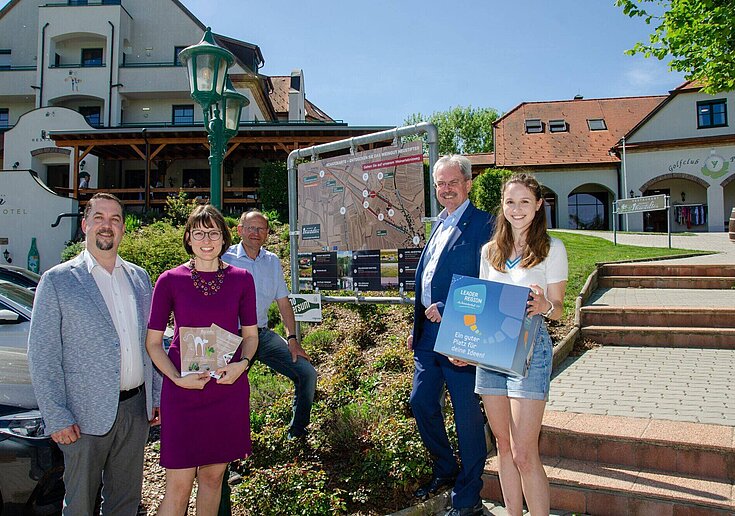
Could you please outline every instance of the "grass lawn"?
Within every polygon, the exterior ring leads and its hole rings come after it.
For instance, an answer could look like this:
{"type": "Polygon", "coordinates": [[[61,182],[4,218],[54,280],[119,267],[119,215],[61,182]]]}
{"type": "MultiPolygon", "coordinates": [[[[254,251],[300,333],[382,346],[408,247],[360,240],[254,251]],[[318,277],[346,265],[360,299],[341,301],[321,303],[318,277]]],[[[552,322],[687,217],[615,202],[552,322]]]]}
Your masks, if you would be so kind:
{"type": "MultiPolygon", "coordinates": [[[[565,315],[569,318],[573,313],[575,300],[585,283],[588,277],[595,269],[596,263],[611,262],[638,259],[643,260],[658,257],[697,253],[695,251],[684,249],[674,249],[655,247],[650,248],[626,245],[614,245],[611,241],[601,238],[567,232],[560,232],[550,231],[552,235],[563,242],[567,251],[569,266],[569,276],[565,299],[565,315]]],[[[709,254],[707,251],[701,254],[709,254]]]]}

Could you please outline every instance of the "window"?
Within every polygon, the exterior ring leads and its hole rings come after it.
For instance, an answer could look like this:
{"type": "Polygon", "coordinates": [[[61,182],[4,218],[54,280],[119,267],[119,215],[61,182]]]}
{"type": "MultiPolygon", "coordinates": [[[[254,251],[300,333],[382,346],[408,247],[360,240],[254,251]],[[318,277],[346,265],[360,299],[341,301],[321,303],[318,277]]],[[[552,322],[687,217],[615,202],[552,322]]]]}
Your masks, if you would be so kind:
{"type": "Polygon", "coordinates": [[[101,108],[96,106],[80,106],[79,109],[79,113],[84,116],[86,120],[91,126],[96,127],[101,127],[101,108]]]}
{"type": "Polygon", "coordinates": [[[590,131],[594,131],[607,130],[606,124],[604,119],[587,119],[588,127],[590,131]]]}
{"type": "Polygon", "coordinates": [[[174,49],[174,58],[173,62],[175,66],[181,66],[184,64],[180,61],[179,56],[180,52],[186,48],[185,46],[175,46],[174,49]]]}
{"type": "Polygon", "coordinates": [[[9,126],[9,109],[5,108],[0,108],[0,128],[8,128],[9,126]]]}
{"type": "Polygon", "coordinates": [[[0,49],[0,69],[11,69],[11,49],[0,49]]]}
{"type": "Polygon", "coordinates": [[[82,60],[81,65],[88,67],[101,66],[103,65],[102,58],[103,48],[89,48],[87,49],[82,49],[82,60]]]}
{"type": "Polygon", "coordinates": [[[172,121],[173,125],[187,125],[191,126],[194,122],[194,109],[193,105],[173,105],[172,108],[172,121]]]}
{"type": "Polygon", "coordinates": [[[540,133],[544,132],[543,124],[540,119],[525,119],[525,125],[526,133],[540,133]]]}
{"type": "Polygon", "coordinates": [[[549,120],[549,131],[553,133],[560,132],[567,132],[567,125],[564,119],[557,119],[555,120],[549,120]]]}
{"type": "Polygon", "coordinates": [[[591,192],[589,193],[576,193],[569,195],[568,199],[569,229],[608,230],[608,221],[607,194],[600,192],[591,192]]]}
{"type": "Polygon", "coordinates": [[[88,0],[68,0],[68,5],[72,6],[87,5],[88,5],[88,0]]]}
{"type": "Polygon", "coordinates": [[[727,118],[726,99],[719,99],[717,100],[697,102],[698,128],[702,128],[727,127],[727,118]]]}

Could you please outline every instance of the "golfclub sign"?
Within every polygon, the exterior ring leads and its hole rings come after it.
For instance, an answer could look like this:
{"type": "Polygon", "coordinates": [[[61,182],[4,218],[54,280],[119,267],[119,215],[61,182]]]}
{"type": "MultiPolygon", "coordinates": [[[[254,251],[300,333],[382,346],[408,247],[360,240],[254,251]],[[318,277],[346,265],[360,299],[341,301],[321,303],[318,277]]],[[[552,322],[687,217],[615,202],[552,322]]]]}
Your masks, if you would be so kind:
{"type": "Polygon", "coordinates": [[[623,199],[616,201],[616,213],[620,215],[624,214],[664,210],[667,208],[666,203],[666,194],[658,195],[636,198],[623,199]]]}

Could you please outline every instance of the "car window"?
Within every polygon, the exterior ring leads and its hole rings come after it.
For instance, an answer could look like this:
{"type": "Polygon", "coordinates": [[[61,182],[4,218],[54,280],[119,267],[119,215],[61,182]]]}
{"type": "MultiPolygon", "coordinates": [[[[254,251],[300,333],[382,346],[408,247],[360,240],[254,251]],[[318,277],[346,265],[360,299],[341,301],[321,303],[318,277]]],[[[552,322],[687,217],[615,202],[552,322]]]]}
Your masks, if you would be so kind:
{"type": "Polygon", "coordinates": [[[0,282],[0,300],[6,299],[12,302],[20,305],[24,307],[29,311],[31,311],[33,306],[34,294],[32,291],[7,282],[0,282]]]}
{"type": "Polygon", "coordinates": [[[28,288],[34,288],[40,282],[40,275],[23,268],[18,267],[8,268],[8,266],[0,266],[0,280],[5,281],[28,288]]]}

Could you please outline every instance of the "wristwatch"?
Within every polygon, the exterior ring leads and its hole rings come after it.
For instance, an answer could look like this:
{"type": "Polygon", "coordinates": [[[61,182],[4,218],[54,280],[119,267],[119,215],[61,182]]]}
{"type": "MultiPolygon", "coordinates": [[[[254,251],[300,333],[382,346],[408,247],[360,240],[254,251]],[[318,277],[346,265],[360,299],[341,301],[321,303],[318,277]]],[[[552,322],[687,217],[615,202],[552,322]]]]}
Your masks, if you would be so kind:
{"type": "Polygon", "coordinates": [[[286,340],[289,341],[292,339],[298,340],[297,336],[294,334],[290,334],[287,338],[286,340]]]}
{"type": "Polygon", "coordinates": [[[550,308],[543,314],[541,315],[545,318],[549,319],[551,316],[555,308],[555,307],[551,301],[549,301],[550,305],[550,308]]]}

